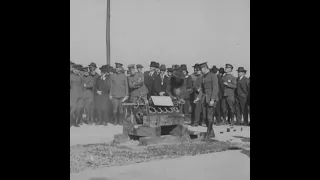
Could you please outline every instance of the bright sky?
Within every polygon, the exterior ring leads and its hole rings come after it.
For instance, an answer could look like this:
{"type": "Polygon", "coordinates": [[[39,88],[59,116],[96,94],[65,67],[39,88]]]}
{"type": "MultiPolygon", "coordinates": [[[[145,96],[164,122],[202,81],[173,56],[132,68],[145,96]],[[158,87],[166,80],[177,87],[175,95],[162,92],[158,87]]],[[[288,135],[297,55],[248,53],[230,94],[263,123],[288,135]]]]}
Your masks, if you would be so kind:
{"type": "MultiPolygon", "coordinates": [[[[168,67],[174,64],[187,64],[188,70],[192,73],[192,66],[197,62],[208,62],[209,66],[215,65],[222,68],[227,62],[234,66],[234,71],[240,66],[245,67],[248,71],[246,76],[250,76],[250,0],[111,0],[111,64],[113,67],[115,62],[120,62],[126,66],[130,64],[141,64],[147,68],[152,60],[164,64],[168,67]]],[[[92,61],[96,63],[99,67],[106,63],[106,0],[70,0],[70,57],[72,61],[83,65],[87,65],[92,61]]]]}

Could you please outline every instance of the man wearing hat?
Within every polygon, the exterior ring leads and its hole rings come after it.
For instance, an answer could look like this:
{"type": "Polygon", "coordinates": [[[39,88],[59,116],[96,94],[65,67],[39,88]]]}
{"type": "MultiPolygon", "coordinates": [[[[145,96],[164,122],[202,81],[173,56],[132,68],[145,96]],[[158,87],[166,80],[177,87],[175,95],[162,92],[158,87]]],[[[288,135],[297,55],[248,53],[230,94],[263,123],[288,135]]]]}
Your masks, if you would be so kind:
{"type": "Polygon", "coordinates": [[[122,73],[123,67],[124,66],[120,63],[115,63],[116,65],[116,73],[111,76],[111,84],[110,99],[112,100],[113,108],[113,112],[115,124],[117,124],[122,125],[124,116],[123,111],[122,102],[126,101],[128,99],[129,95],[128,79],[124,73],[122,73]]]}
{"type": "Polygon", "coordinates": [[[97,113],[97,120],[96,124],[99,125],[103,125],[107,126],[108,121],[110,124],[112,117],[113,109],[112,102],[109,97],[110,97],[111,81],[111,75],[110,73],[112,69],[113,68],[108,65],[103,65],[103,66],[99,68],[101,72],[101,76],[97,80],[96,85],[97,97],[96,101],[97,107],[96,105],[97,113]]]}
{"type": "Polygon", "coordinates": [[[160,65],[157,61],[156,66],[156,71],[157,75],[160,75],[160,65]]]}
{"type": "Polygon", "coordinates": [[[155,70],[157,67],[157,63],[153,61],[152,61],[150,65],[150,71],[145,71],[144,74],[144,81],[145,85],[147,88],[149,93],[148,94],[148,98],[153,94],[153,90],[154,78],[157,76],[157,72],[156,74],[155,70]]]}
{"type": "Polygon", "coordinates": [[[184,84],[185,75],[183,74],[182,70],[177,70],[173,71],[172,75],[169,80],[167,85],[167,89],[166,92],[172,99],[176,99],[183,100],[182,93],[185,89],[184,84]]]}
{"type": "Polygon", "coordinates": [[[128,66],[128,71],[130,71],[130,75],[128,78],[129,89],[130,97],[130,101],[134,103],[137,102],[138,98],[139,98],[141,94],[143,98],[147,98],[146,97],[148,93],[148,89],[145,87],[143,79],[144,79],[142,74],[136,73],[134,64],[132,64],[128,66]]]}
{"type": "Polygon", "coordinates": [[[244,124],[242,125],[248,125],[248,108],[247,99],[249,92],[249,80],[246,76],[245,78],[246,70],[245,71],[244,67],[239,67],[238,70],[237,87],[235,91],[236,98],[238,101],[236,111],[237,109],[237,125],[243,124],[242,123],[242,116],[244,120],[244,124]]]}
{"type": "Polygon", "coordinates": [[[141,73],[143,75],[142,71],[143,67],[141,64],[137,64],[136,67],[138,73],[140,74],[141,73]]]}
{"type": "Polygon", "coordinates": [[[166,66],[162,64],[160,67],[160,72],[159,76],[156,76],[154,80],[154,88],[153,95],[156,96],[162,96],[167,95],[166,91],[166,87],[168,82],[168,78],[165,74],[166,70],[166,66]]]}
{"type": "Polygon", "coordinates": [[[202,107],[204,118],[207,128],[207,132],[203,140],[205,141],[209,141],[211,137],[215,137],[215,134],[213,128],[214,117],[214,113],[217,101],[219,100],[218,97],[219,88],[217,76],[215,74],[211,73],[206,62],[199,65],[203,75],[202,78],[202,84],[201,89],[203,94],[202,103],[202,107]]]}
{"type": "Polygon", "coordinates": [[[79,127],[77,120],[80,119],[80,108],[78,108],[80,102],[82,98],[82,94],[84,90],[83,85],[83,78],[80,72],[82,65],[73,65],[73,71],[74,72],[70,73],[70,84],[71,88],[70,95],[70,127],[72,126],[79,127]]]}
{"type": "Polygon", "coordinates": [[[83,74],[83,81],[84,91],[82,95],[82,100],[81,108],[83,108],[84,116],[85,121],[90,124],[94,123],[93,122],[94,117],[93,114],[94,113],[93,109],[94,105],[93,106],[94,100],[94,94],[93,96],[95,81],[94,83],[95,79],[91,76],[89,74],[89,67],[84,67],[86,68],[82,68],[84,73],[83,74]]]}
{"type": "Polygon", "coordinates": [[[193,113],[194,113],[192,116],[191,126],[194,126],[203,125],[204,118],[203,115],[202,99],[203,97],[202,86],[203,82],[202,77],[202,73],[200,69],[199,68],[199,64],[197,64],[196,68],[199,69],[198,72],[196,81],[193,84],[193,93],[192,100],[193,98],[192,104],[194,105],[193,109],[193,113]]]}
{"type": "MultiPolygon", "coordinates": [[[[194,123],[195,115],[196,104],[193,102],[195,99],[196,94],[195,96],[196,91],[193,90],[191,94],[190,95],[191,114],[191,125],[195,124],[194,123]]],[[[197,63],[193,66],[192,66],[194,71],[190,76],[192,80],[192,81],[193,89],[195,84],[195,83],[198,76],[198,63],[197,63]]]]}
{"type": "Polygon", "coordinates": [[[224,85],[224,93],[222,98],[223,104],[225,104],[224,114],[223,116],[225,117],[227,113],[226,111],[228,110],[228,114],[230,115],[230,122],[229,122],[232,126],[234,123],[234,114],[236,113],[235,110],[235,94],[234,92],[237,86],[237,79],[231,74],[233,69],[233,66],[230,64],[226,64],[225,69],[225,74],[222,78],[222,81],[224,85]]]}
{"type": "Polygon", "coordinates": [[[189,116],[190,99],[190,96],[193,91],[193,88],[192,79],[188,74],[187,65],[185,64],[181,64],[180,68],[182,71],[185,77],[184,78],[184,87],[186,87],[186,91],[184,91],[183,96],[183,98],[185,102],[183,105],[182,111],[185,115],[189,116]]]}

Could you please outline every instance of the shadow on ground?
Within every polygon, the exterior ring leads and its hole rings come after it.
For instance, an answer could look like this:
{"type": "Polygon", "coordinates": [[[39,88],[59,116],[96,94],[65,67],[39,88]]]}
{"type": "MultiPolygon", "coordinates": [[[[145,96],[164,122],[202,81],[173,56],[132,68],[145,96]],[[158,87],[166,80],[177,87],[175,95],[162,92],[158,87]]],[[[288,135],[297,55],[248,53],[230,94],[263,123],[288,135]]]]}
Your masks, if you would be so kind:
{"type": "Polygon", "coordinates": [[[240,138],[242,142],[250,142],[250,137],[236,136],[232,136],[236,138],[240,138]]]}
{"type": "Polygon", "coordinates": [[[241,149],[243,150],[240,152],[246,155],[250,158],[250,150],[241,149]]]}

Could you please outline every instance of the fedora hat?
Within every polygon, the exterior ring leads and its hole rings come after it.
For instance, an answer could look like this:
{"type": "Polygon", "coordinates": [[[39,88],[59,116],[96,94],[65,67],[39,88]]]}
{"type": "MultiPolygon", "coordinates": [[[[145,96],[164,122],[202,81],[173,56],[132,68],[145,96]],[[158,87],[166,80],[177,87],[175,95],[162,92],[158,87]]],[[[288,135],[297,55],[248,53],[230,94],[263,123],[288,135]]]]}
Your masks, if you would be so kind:
{"type": "Polygon", "coordinates": [[[153,61],[152,61],[150,65],[150,67],[158,68],[157,67],[157,63],[153,61]]]}
{"type": "Polygon", "coordinates": [[[166,71],[166,67],[163,63],[160,67],[160,71],[166,71]]]}
{"type": "Polygon", "coordinates": [[[244,69],[244,67],[239,67],[237,71],[240,72],[245,72],[248,71],[244,69]]]}

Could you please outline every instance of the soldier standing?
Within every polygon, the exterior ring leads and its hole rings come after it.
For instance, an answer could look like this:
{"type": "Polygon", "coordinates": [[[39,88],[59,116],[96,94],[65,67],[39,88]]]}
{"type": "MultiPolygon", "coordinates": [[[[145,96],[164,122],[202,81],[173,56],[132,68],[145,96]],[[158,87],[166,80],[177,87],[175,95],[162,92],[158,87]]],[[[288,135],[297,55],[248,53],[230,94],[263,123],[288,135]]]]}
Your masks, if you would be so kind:
{"type": "Polygon", "coordinates": [[[207,128],[207,132],[203,140],[205,141],[209,141],[211,137],[215,137],[215,134],[213,128],[213,116],[217,101],[219,100],[218,97],[219,88],[217,76],[216,75],[211,73],[206,62],[199,65],[203,75],[202,78],[202,87],[201,89],[203,94],[202,103],[202,108],[206,123],[207,128]]]}
{"type": "Polygon", "coordinates": [[[243,116],[244,121],[244,125],[248,125],[248,110],[247,99],[249,92],[249,79],[246,77],[245,76],[246,71],[243,67],[239,67],[237,71],[238,71],[237,85],[236,92],[236,97],[238,101],[237,106],[237,125],[243,124],[241,122],[243,116]]]}
{"type": "Polygon", "coordinates": [[[112,100],[113,108],[113,112],[115,124],[117,124],[122,125],[124,116],[123,111],[122,102],[123,102],[128,99],[129,95],[128,86],[128,81],[126,75],[122,73],[123,68],[121,67],[124,66],[120,63],[115,63],[116,65],[116,73],[111,76],[111,85],[110,100],[112,100]]]}
{"type": "Polygon", "coordinates": [[[83,67],[80,65],[74,65],[72,69],[73,71],[74,72],[70,73],[70,84],[71,88],[70,95],[70,128],[72,125],[79,128],[79,126],[77,123],[77,119],[81,118],[80,117],[80,112],[78,106],[81,101],[82,97],[82,94],[84,90],[83,87],[83,79],[81,75],[80,74],[80,69],[83,67]]]}
{"type": "Polygon", "coordinates": [[[139,97],[141,96],[144,98],[147,96],[148,92],[148,90],[144,84],[144,77],[142,73],[136,72],[135,73],[135,68],[134,64],[132,64],[128,66],[128,71],[130,71],[130,75],[128,78],[129,89],[130,95],[130,101],[134,103],[136,103],[139,97]]]}
{"type": "Polygon", "coordinates": [[[93,91],[94,92],[93,95],[94,96],[93,101],[93,107],[94,115],[93,113],[94,122],[97,117],[97,112],[96,108],[97,104],[96,103],[97,95],[96,84],[98,78],[99,80],[100,76],[96,71],[97,67],[95,63],[93,62],[92,61],[89,65],[90,72],[90,76],[92,76],[94,80],[93,91]]]}
{"type": "MultiPolygon", "coordinates": [[[[143,75],[142,68],[143,70],[143,66],[141,64],[137,64],[136,67],[138,73],[143,75]]],[[[144,80],[144,77],[143,78],[144,80]]]]}
{"type": "Polygon", "coordinates": [[[183,98],[185,102],[182,107],[182,112],[187,115],[189,115],[190,99],[190,95],[193,91],[193,88],[192,79],[188,74],[187,66],[186,64],[182,64],[180,67],[180,68],[182,71],[185,77],[184,80],[184,86],[186,87],[186,91],[184,91],[183,96],[183,98]]]}
{"type": "Polygon", "coordinates": [[[230,119],[229,122],[232,126],[234,123],[235,105],[235,96],[234,92],[236,87],[237,87],[237,81],[235,77],[231,74],[233,69],[233,66],[230,64],[226,64],[225,68],[225,72],[226,74],[222,77],[222,81],[224,85],[224,92],[222,100],[225,101],[222,103],[226,105],[226,109],[224,110],[224,117],[227,113],[226,110],[227,108],[230,115],[230,119]]]}
{"type": "Polygon", "coordinates": [[[84,72],[84,80],[83,82],[85,90],[83,93],[83,97],[84,109],[86,113],[87,116],[86,117],[87,123],[92,124],[94,120],[94,89],[95,81],[94,77],[89,75],[89,67],[85,67],[87,68],[83,68],[84,72]]]}

